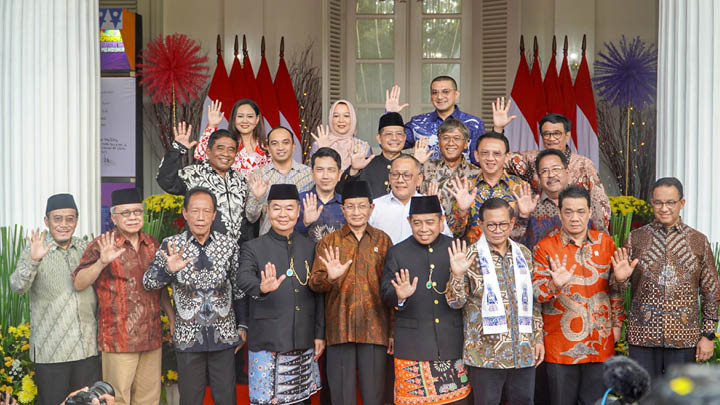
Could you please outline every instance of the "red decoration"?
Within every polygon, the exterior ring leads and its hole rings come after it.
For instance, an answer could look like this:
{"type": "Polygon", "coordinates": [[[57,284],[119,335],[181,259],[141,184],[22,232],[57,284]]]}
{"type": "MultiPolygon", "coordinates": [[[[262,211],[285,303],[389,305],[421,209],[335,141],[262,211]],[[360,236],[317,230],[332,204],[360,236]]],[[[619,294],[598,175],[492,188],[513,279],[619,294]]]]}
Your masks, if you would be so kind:
{"type": "Polygon", "coordinates": [[[168,106],[174,104],[174,97],[182,104],[188,103],[192,99],[197,98],[207,81],[209,75],[204,73],[209,70],[207,56],[200,56],[200,46],[193,40],[182,34],[170,34],[163,38],[159,37],[149,43],[142,52],[141,56],[143,63],[138,64],[140,83],[144,88],[147,95],[152,97],[153,104],[160,102],[168,106]]]}

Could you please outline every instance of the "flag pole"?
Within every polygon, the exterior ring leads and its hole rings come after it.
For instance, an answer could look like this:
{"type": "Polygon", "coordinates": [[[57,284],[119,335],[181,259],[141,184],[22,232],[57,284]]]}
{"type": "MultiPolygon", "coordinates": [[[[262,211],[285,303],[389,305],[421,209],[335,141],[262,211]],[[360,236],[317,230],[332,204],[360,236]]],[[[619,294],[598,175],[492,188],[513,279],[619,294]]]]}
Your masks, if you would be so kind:
{"type": "Polygon", "coordinates": [[[625,174],[625,195],[629,195],[629,171],[630,149],[630,117],[632,106],[628,105],[627,110],[626,138],[625,174]]]}

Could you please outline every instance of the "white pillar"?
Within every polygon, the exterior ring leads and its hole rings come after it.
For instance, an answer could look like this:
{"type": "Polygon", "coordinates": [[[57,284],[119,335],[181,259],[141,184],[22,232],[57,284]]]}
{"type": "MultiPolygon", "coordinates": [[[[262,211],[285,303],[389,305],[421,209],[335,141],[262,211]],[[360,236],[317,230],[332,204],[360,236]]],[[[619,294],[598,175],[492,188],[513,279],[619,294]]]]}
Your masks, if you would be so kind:
{"type": "Polygon", "coordinates": [[[0,182],[0,225],[20,224],[26,227],[41,226],[47,197],[55,193],[68,192],[74,195],[80,214],[76,235],[98,234],[100,229],[99,92],[99,29],[97,0],[0,0],[0,169],[2,176],[0,182]]]}
{"type": "Polygon", "coordinates": [[[657,155],[657,177],[673,176],[679,178],[684,185],[687,203],[682,214],[684,221],[707,235],[711,242],[720,242],[720,33],[718,26],[720,20],[720,3],[715,0],[660,0],[658,62],[657,155]]]}

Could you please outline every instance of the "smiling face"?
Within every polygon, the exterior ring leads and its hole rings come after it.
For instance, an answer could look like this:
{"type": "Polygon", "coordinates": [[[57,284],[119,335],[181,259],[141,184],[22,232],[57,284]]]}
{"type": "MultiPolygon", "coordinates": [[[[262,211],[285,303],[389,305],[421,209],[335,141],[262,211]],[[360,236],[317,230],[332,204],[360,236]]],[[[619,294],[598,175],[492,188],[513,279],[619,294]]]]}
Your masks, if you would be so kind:
{"type": "Polygon", "coordinates": [[[341,173],[336,161],[331,157],[317,157],[312,168],[313,180],[318,190],[327,193],[334,192],[335,187],[340,179],[341,173]]]}
{"type": "Polygon", "coordinates": [[[140,203],[134,203],[130,204],[122,204],[116,205],[111,208],[111,220],[122,233],[130,235],[139,232],[142,228],[144,224],[143,205],[140,203]]]}
{"type": "Polygon", "coordinates": [[[562,223],[562,227],[565,232],[574,238],[582,237],[586,233],[589,219],[591,214],[591,210],[586,199],[584,198],[569,197],[562,200],[562,206],[560,209],[560,218],[562,223]]]}
{"type": "Polygon", "coordinates": [[[420,244],[429,245],[435,241],[443,228],[444,222],[444,215],[437,213],[430,213],[426,214],[414,214],[408,218],[412,231],[413,236],[420,244]]]}
{"type": "Polygon", "coordinates": [[[336,133],[340,135],[345,135],[350,131],[352,118],[349,108],[346,103],[338,103],[333,110],[331,121],[332,130],[336,133]]]}
{"type": "Polygon", "coordinates": [[[187,207],[183,207],[182,213],[191,233],[197,237],[209,234],[213,222],[216,216],[217,212],[213,204],[211,196],[202,192],[192,194],[188,202],[187,207]]]}
{"type": "Polygon", "coordinates": [[[556,198],[562,190],[563,190],[568,186],[570,178],[569,170],[563,166],[562,160],[557,156],[551,155],[547,155],[540,160],[537,170],[540,181],[541,188],[546,194],[552,198],[556,198]]]}
{"type": "Polygon", "coordinates": [[[380,133],[376,135],[376,139],[383,151],[390,153],[400,153],[403,149],[405,141],[405,136],[404,127],[400,126],[387,126],[382,129],[380,133]]]}
{"type": "Polygon", "coordinates": [[[344,199],[341,207],[346,221],[350,227],[358,228],[366,225],[374,208],[374,204],[371,203],[367,197],[359,197],[355,198],[344,199]]]}
{"type": "Polygon", "coordinates": [[[237,142],[229,137],[225,136],[216,139],[211,148],[208,149],[207,153],[208,161],[211,167],[220,173],[224,173],[231,168],[234,161],[237,150],[237,142]]]}
{"type": "Polygon", "coordinates": [[[679,191],[674,186],[659,186],[654,189],[651,203],[653,204],[654,215],[658,222],[667,227],[675,225],[680,219],[680,212],[683,208],[685,203],[685,199],[680,197],[679,191]]]}
{"type": "Polygon", "coordinates": [[[267,207],[269,221],[273,229],[276,233],[287,236],[292,232],[297,222],[299,215],[299,201],[292,199],[290,200],[271,200],[268,204],[268,209],[267,207]]]}
{"type": "Polygon", "coordinates": [[[251,106],[247,104],[243,104],[237,108],[235,115],[235,127],[241,135],[251,135],[258,123],[260,118],[255,111],[251,106]]]}
{"type": "Polygon", "coordinates": [[[496,248],[504,246],[506,243],[514,226],[515,220],[511,218],[510,211],[507,207],[499,207],[501,208],[488,209],[484,210],[480,226],[484,234],[489,245],[496,248]]]}
{"type": "Polygon", "coordinates": [[[417,191],[417,187],[422,183],[423,176],[419,173],[418,167],[412,159],[401,157],[393,161],[391,167],[389,174],[389,181],[393,195],[399,200],[406,203],[417,191]]]}
{"type": "Polygon", "coordinates": [[[557,123],[545,122],[541,129],[541,133],[544,147],[547,149],[555,149],[564,152],[571,135],[571,131],[565,132],[564,125],[563,123],[557,123]]]}
{"type": "Polygon", "coordinates": [[[71,240],[77,225],[78,218],[76,209],[66,208],[64,209],[57,209],[49,212],[45,219],[45,223],[52,237],[58,245],[64,244],[71,240]]]}
{"type": "Polygon", "coordinates": [[[460,93],[454,86],[452,82],[447,80],[442,80],[431,83],[431,102],[438,112],[443,113],[453,110],[457,99],[459,97],[460,93]]]}
{"type": "Polygon", "coordinates": [[[439,135],[438,139],[439,143],[439,148],[443,158],[447,161],[453,162],[461,158],[463,152],[468,145],[468,141],[458,128],[454,128],[444,133],[439,135]]]}
{"type": "Polygon", "coordinates": [[[269,136],[268,143],[268,147],[272,160],[276,163],[284,163],[289,161],[292,157],[295,146],[292,133],[283,128],[279,128],[272,131],[269,136]]]}
{"type": "Polygon", "coordinates": [[[477,145],[477,149],[474,153],[476,159],[480,164],[483,174],[492,176],[504,170],[504,166],[507,154],[505,143],[501,140],[492,138],[485,138],[477,145]]]}

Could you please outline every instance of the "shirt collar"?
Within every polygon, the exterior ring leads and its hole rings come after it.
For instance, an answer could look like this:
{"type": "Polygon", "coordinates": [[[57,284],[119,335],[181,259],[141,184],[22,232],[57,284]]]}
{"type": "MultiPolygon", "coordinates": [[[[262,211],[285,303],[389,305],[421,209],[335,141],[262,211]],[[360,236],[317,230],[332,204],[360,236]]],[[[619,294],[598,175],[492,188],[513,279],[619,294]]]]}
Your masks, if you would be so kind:
{"type": "MultiPolygon", "coordinates": [[[[336,192],[334,192],[332,198],[326,203],[322,203],[318,196],[318,198],[318,202],[319,200],[321,204],[326,205],[334,202],[338,204],[342,204],[342,198],[340,194],[336,192]]],[[[306,195],[310,193],[315,193],[316,197],[318,195],[317,191],[316,186],[315,184],[311,189],[311,190],[304,194],[306,195]]],[[[302,197],[301,199],[301,204],[302,202],[302,197]]]]}
{"type": "MultiPolygon", "coordinates": [[[[50,250],[57,250],[64,249],[54,240],[49,231],[48,232],[45,239],[46,244],[50,246],[50,250]]],[[[78,244],[81,239],[75,236],[72,236],[67,250],[72,249],[78,249],[78,244]]]]}
{"type": "MultiPolygon", "coordinates": [[[[299,166],[300,166],[299,163],[292,159],[290,171],[298,170],[299,166]]],[[[280,170],[275,166],[274,161],[270,160],[269,165],[270,168],[278,172],[280,172],[280,170]]]]}
{"type": "MultiPolygon", "coordinates": [[[[503,182],[507,185],[509,185],[511,180],[510,179],[507,173],[504,170],[502,175],[499,179],[498,183],[503,182]]],[[[478,174],[478,183],[482,182],[489,185],[485,180],[482,171],[478,174]]]]}
{"type": "MultiPolygon", "coordinates": [[[[392,191],[388,194],[390,195],[389,200],[392,202],[400,204],[404,206],[404,205],[400,200],[396,198],[393,192],[392,191]]],[[[414,197],[418,196],[422,196],[424,195],[416,191],[416,193],[412,196],[414,197]]],[[[411,203],[411,199],[410,202],[409,200],[407,204],[409,204],[411,203]]]]}
{"type": "Polygon", "coordinates": [[[287,242],[293,240],[295,236],[295,232],[292,232],[289,237],[284,236],[279,234],[271,227],[267,234],[272,238],[283,242],[287,242]]]}
{"type": "MultiPolygon", "coordinates": [[[[210,165],[209,160],[205,159],[201,164],[202,165],[204,170],[210,172],[214,173],[220,176],[223,176],[218,172],[210,165]]],[[[233,176],[237,174],[233,168],[229,168],[225,173],[229,176],[233,176]]]]}
{"type": "MultiPolygon", "coordinates": [[[[343,237],[347,237],[349,235],[353,235],[354,238],[354,234],[347,223],[346,222],[340,230],[341,234],[343,237]]],[[[365,228],[364,233],[368,234],[369,236],[373,236],[375,231],[375,228],[374,228],[368,224],[367,224],[365,228]]]]}
{"type": "MultiPolygon", "coordinates": [[[[672,226],[668,231],[673,231],[680,232],[684,229],[685,225],[683,222],[681,217],[680,217],[677,223],[672,226]]],[[[665,232],[666,229],[665,226],[656,219],[652,220],[651,225],[655,230],[665,232]]]]}
{"type": "MultiPolygon", "coordinates": [[[[568,234],[567,234],[565,230],[561,228],[560,233],[560,238],[562,242],[563,247],[566,247],[569,243],[579,247],[576,243],[574,239],[568,234]]],[[[585,240],[584,242],[588,242],[593,243],[597,241],[595,237],[592,234],[592,230],[588,229],[585,240]]]]}
{"type": "Polygon", "coordinates": [[[186,241],[190,241],[197,244],[199,246],[205,246],[209,245],[209,243],[215,239],[214,231],[211,231],[207,239],[204,244],[200,243],[200,241],[188,230],[186,230],[186,241]]]}
{"type": "MultiPolygon", "coordinates": [[[[149,235],[141,231],[139,233],[139,244],[144,244],[150,246],[151,246],[153,242],[153,238],[149,235]]],[[[121,232],[116,232],[115,234],[116,244],[120,243],[119,244],[120,246],[124,245],[124,244],[129,241],[123,236],[121,232]]]]}
{"type": "MultiPolygon", "coordinates": [[[[447,118],[452,117],[456,119],[460,120],[460,116],[461,112],[457,104],[454,105],[454,111],[447,118]]],[[[437,110],[433,110],[430,114],[431,114],[431,117],[434,121],[437,120],[445,121],[440,118],[438,113],[437,110]]]]}

